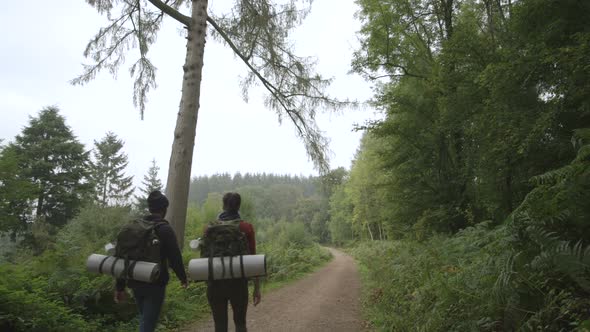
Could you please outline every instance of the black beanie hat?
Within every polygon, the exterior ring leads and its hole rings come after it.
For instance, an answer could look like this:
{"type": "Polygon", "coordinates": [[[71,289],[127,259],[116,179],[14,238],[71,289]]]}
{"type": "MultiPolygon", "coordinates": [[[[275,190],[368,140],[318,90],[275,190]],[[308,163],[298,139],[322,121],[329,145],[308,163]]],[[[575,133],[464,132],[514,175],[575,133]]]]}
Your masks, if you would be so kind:
{"type": "Polygon", "coordinates": [[[165,195],[162,194],[159,190],[155,190],[150,193],[147,199],[148,207],[149,211],[153,211],[156,212],[161,211],[165,209],[169,206],[169,202],[165,195]]]}

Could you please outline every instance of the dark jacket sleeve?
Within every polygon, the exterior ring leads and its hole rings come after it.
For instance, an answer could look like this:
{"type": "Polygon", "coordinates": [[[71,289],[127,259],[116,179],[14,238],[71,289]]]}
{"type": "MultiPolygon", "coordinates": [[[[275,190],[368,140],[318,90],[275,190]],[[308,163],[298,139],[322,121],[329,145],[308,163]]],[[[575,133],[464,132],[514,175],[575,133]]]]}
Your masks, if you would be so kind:
{"type": "Polygon", "coordinates": [[[166,224],[159,227],[158,230],[158,234],[164,250],[165,254],[170,266],[175,273],[179,280],[184,283],[187,282],[187,277],[185,271],[181,253],[178,244],[176,236],[171,226],[166,224]]]}

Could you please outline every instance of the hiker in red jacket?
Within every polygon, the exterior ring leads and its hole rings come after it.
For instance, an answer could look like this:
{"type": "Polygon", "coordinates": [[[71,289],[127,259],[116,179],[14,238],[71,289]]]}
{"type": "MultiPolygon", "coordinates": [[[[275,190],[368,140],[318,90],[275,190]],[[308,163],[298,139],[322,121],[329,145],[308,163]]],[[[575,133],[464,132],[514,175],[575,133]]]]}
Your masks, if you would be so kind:
{"type": "MultiPolygon", "coordinates": [[[[233,316],[236,332],[243,332],[247,331],[246,324],[246,317],[248,302],[248,279],[244,278],[240,279],[214,280],[208,280],[207,296],[214,320],[216,332],[228,332],[228,302],[232,305],[233,316]]],[[[223,210],[218,217],[218,221],[234,221],[239,220],[239,229],[245,236],[247,241],[248,253],[252,255],[256,254],[255,232],[252,224],[242,220],[239,214],[241,202],[241,197],[238,193],[230,192],[223,195],[223,210]]],[[[254,285],[253,302],[254,306],[260,303],[261,299],[259,280],[257,276],[254,280],[254,285]]],[[[207,227],[204,232],[207,237],[207,227]]]]}

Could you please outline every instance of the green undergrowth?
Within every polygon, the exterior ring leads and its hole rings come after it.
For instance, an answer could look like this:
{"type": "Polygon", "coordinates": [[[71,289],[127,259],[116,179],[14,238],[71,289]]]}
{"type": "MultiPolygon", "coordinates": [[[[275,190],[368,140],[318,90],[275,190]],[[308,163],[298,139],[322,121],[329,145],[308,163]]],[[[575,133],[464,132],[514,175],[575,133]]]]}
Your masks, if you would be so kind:
{"type": "Polygon", "coordinates": [[[406,241],[362,243],[350,251],[359,262],[363,285],[363,308],[365,316],[375,329],[393,331],[473,331],[485,329],[485,323],[494,322],[494,309],[487,305],[482,305],[487,299],[492,298],[495,279],[494,246],[499,245],[485,238],[479,239],[477,244],[465,244],[442,237],[437,237],[426,243],[406,241]]]}
{"type": "MultiPolygon", "coordinates": [[[[0,331],[57,331],[61,332],[96,331],[136,331],[138,327],[137,310],[132,298],[122,304],[115,304],[113,300],[114,280],[109,276],[87,273],[85,263],[91,253],[102,253],[104,244],[113,240],[121,226],[130,220],[129,210],[121,208],[102,208],[91,206],[82,210],[79,215],[61,230],[43,253],[35,255],[24,249],[13,254],[0,265],[0,331]]],[[[259,242],[258,251],[267,255],[267,277],[263,278],[264,290],[273,289],[310,272],[330,259],[330,254],[316,243],[309,241],[309,234],[302,232],[299,224],[286,224],[276,228],[268,240],[259,242]]],[[[172,270],[171,280],[167,288],[166,300],[160,319],[159,331],[175,330],[209,315],[209,310],[206,298],[206,285],[202,282],[192,282],[187,290],[182,289],[172,270]]],[[[199,256],[198,252],[191,251],[185,244],[183,254],[184,264],[188,267],[188,261],[199,256]]],[[[195,237],[202,228],[194,226],[188,229],[187,240],[195,237]]]]}
{"type": "MultiPolygon", "coordinates": [[[[360,263],[364,284],[363,300],[366,316],[375,329],[389,331],[590,331],[590,226],[588,222],[590,213],[590,144],[579,147],[578,155],[570,164],[531,179],[534,188],[504,222],[498,225],[491,222],[483,222],[464,229],[453,235],[434,235],[423,241],[410,240],[361,242],[350,250],[360,263]]],[[[590,140],[590,132],[586,129],[577,133],[584,143],[590,140]]]]}
{"type": "Polygon", "coordinates": [[[362,242],[349,250],[359,262],[363,286],[363,314],[375,330],[384,331],[588,331],[590,302],[586,286],[575,281],[567,270],[560,269],[559,262],[578,257],[566,251],[554,252],[545,248],[528,257],[514,250],[510,226],[493,227],[485,223],[476,227],[469,228],[452,237],[438,236],[426,242],[419,242],[411,240],[362,242]]]}

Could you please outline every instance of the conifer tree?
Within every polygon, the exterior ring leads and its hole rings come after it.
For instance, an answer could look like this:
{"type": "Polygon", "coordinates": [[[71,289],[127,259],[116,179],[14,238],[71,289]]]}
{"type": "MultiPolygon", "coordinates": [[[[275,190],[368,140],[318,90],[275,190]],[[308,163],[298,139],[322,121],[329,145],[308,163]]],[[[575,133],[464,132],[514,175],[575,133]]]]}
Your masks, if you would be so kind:
{"type": "Polygon", "coordinates": [[[139,189],[141,193],[140,195],[135,195],[136,204],[135,204],[137,209],[142,212],[147,210],[147,198],[150,192],[157,190],[162,191],[163,187],[162,183],[158,175],[160,169],[157,165],[155,159],[152,159],[152,164],[148,170],[147,174],[144,175],[142,183],[143,187],[139,189]]]}
{"type": "Polygon", "coordinates": [[[128,164],[128,159],[126,154],[121,151],[124,143],[112,132],[107,132],[106,136],[99,142],[95,141],[95,148],[93,152],[92,173],[92,181],[95,187],[95,199],[98,204],[102,206],[123,206],[129,203],[129,199],[134,189],[132,185],[133,176],[125,176],[124,171],[128,164]]]}
{"type": "Polygon", "coordinates": [[[0,233],[6,232],[14,238],[18,233],[22,233],[26,228],[27,222],[27,217],[31,216],[31,206],[30,201],[35,199],[36,186],[25,177],[20,170],[18,157],[13,146],[0,146],[0,233]]]}
{"type": "Polygon", "coordinates": [[[37,117],[31,117],[28,126],[24,128],[21,134],[17,136],[13,145],[15,153],[18,159],[21,179],[26,179],[36,187],[33,214],[27,219],[43,220],[50,224],[58,226],[63,225],[75,215],[89,192],[91,188],[87,180],[88,174],[88,154],[67,125],[64,118],[59,114],[59,109],[55,107],[47,107],[42,110],[37,117]]]}
{"type": "Polygon", "coordinates": [[[267,0],[236,0],[230,14],[216,15],[208,13],[208,0],[177,0],[169,1],[153,0],[105,1],[85,0],[101,14],[105,14],[110,20],[89,42],[83,54],[93,62],[84,66],[84,73],[73,80],[72,84],[83,84],[93,79],[98,72],[105,69],[114,74],[124,62],[129,49],[133,47],[139,47],[139,56],[130,67],[131,76],[135,79],[133,99],[143,118],[148,91],[156,86],[156,68],[149,58],[148,53],[157,36],[164,16],[172,18],[186,29],[186,55],[183,73],[180,106],[177,119],[167,177],[167,195],[171,203],[167,214],[182,246],[184,235],[194,143],[200,100],[200,88],[207,30],[209,26],[215,32],[214,37],[226,44],[249,69],[249,73],[242,82],[245,101],[248,88],[257,82],[267,91],[266,105],[278,114],[280,120],[286,118],[293,124],[309,155],[319,170],[328,171],[328,161],[326,153],[328,142],[315,122],[315,116],[318,109],[338,109],[348,104],[329,97],[325,91],[331,81],[315,73],[313,58],[295,56],[288,38],[290,31],[305,18],[309,11],[309,2],[305,0],[282,2],[267,0]],[[189,6],[190,13],[183,14],[180,9],[189,6]]]}

